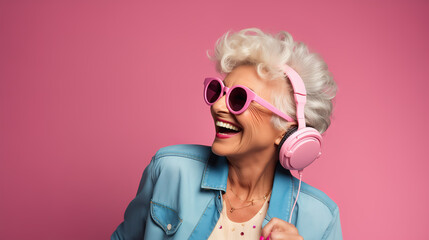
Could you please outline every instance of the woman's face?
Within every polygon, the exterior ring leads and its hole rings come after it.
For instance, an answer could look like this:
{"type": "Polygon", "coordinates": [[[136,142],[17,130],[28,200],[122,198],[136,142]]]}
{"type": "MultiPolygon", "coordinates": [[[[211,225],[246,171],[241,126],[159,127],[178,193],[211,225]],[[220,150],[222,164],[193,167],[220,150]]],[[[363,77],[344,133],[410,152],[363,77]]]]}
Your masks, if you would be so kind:
{"type": "MultiPolygon", "coordinates": [[[[281,139],[282,135],[282,131],[276,129],[271,122],[272,112],[254,101],[249,106],[247,110],[238,115],[231,114],[227,108],[225,95],[211,106],[211,113],[214,120],[216,131],[216,136],[211,147],[215,155],[237,157],[255,153],[276,151],[277,146],[281,139]]],[[[236,68],[228,74],[224,81],[225,86],[230,87],[237,85],[242,85],[247,87],[253,91],[262,98],[270,102],[272,90],[279,88],[286,88],[286,81],[270,81],[260,78],[254,66],[243,65],[236,68]]]]}

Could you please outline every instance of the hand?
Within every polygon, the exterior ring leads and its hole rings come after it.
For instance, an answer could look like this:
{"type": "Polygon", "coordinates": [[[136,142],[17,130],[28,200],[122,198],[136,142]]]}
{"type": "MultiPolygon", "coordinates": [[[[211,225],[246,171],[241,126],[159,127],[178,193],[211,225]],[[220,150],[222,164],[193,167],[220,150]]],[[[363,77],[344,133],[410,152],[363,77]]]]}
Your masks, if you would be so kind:
{"type": "Polygon", "coordinates": [[[269,240],[303,240],[303,236],[299,235],[297,228],[294,225],[282,220],[278,218],[272,218],[269,222],[262,230],[262,235],[260,239],[260,240],[264,239],[269,240]]]}

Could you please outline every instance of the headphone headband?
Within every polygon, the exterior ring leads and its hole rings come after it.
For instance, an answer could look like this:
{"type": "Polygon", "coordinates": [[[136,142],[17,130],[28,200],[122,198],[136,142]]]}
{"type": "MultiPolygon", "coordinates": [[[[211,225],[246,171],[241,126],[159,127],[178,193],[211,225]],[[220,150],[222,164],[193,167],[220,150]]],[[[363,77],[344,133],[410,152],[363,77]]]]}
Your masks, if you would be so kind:
{"type": "Polygon", "coordinates": [[[296,105],[296,114],[298,125],[298,129],[302,129],[306,127],[304,112],[304,108],[306,103],[306,91],[304,83],[302,79],[296,71],[286,64],[284,64],[282,68],[284,73],[286,74],[290,81],[294,92],[294,97],[296,105]]]}

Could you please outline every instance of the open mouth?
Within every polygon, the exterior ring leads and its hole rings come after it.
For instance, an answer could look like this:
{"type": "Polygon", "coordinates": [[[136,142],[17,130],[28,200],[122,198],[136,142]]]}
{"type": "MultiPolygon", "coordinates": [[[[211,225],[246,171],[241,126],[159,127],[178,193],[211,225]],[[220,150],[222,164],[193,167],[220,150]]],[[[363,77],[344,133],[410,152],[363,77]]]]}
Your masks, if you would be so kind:
{"type": "Polygon", "coordinates": [[[240,132],[241,130],[239,127],[231,123],[226,122],[217,120],[215,124],[216,124],[216,128],[217,136],[222,137],[229,137],[234,135],[240,132]]]}

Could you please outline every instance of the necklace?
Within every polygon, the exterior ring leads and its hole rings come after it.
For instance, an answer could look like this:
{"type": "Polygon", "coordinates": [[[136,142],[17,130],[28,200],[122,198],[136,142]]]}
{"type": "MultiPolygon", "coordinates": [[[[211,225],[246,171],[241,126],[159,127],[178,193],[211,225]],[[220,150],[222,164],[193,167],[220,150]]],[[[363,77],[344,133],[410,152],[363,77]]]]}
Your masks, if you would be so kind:
{"type": "Polygon", "coordinates": [[[254,201],[265,200],[266,200],[269,195],[270,194],[272,190],[268,191],[266,194],[261,197],[257,199],[245,200],[243,199],[239,196],[233,191],[232,187],[230,187],[231,192],[239,199],[242,201],[247,201],[252,203],[252,205],[254,205],[254,201]]]}
{"type": "Polygon", "coordinates": [[[230,206],[230,212],[233,213],[233,211],[245,208],[252,206],[253,206],[255,201],[264,200],[266,200],[271,192],[271,190],[265,194],[262,198],[256,199],[247,200],[243,200],[237,195],[232,191],[232,188],[230,188],[233,193],[242,201],[246,201],[250,202],[249,204],[241,207],[236,208],[232,206],[232,205],[228,196],[228,194],[226,191],[225,196],[230,206]]]}

